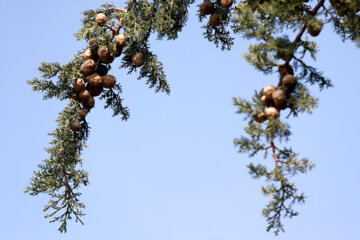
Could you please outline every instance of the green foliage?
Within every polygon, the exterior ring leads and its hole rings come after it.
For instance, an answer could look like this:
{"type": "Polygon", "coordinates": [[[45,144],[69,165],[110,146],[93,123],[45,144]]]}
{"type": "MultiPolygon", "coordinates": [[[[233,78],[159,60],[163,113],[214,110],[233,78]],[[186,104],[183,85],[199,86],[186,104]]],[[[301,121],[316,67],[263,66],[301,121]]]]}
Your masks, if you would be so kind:
{"type": "Polygon", "coordinates": [[[67,221],[71,219],[74,215],[76,220],[82,223],[80,217],[85,214],[81,211],[86,206],[79,201],[80,193],[74,191],[82,185],[88,185],[88,172],[77,168],[83,163],[80,157],[81,152],[85,146],[85,142],[87,138],[89,129],[86,122],[82,123],[82,131],[75,133],[70,130],[70,124],[75,121],[78,121],[77,108],[75,101],[71,101],[65,109],[60,114],[57,120],[58,126],[53,132],[48,134],[54,138],[50,143],[51,146],[45,150],[49,153],[49,158],[43,161],[43,164],[38,164],[39,170],[35,172],[31,180],[30,186],[26,188],[26,192],[33,196],[43,193],[48,194],[51,198],[48,204],[44,206],[44,211],[52,211],[45,216],[45,218],[54,217],[50,222],[58,221],[62,223],[59,228],[59,232],[66,232],[67,228],[67,221]]]}
{"type": "MultiPolygon", "coordinates": [[[[276,88],[284,93],[285,104],[281,105],[267,97],[265,103],[263,98],[264,90],[256,91],[251,101],[235,97],[233,102],[239,114],[243,114],[248,123],[245,129],[245,135],[233,140],[240,153],[246,153],[251,157],[256,157],[259,152],[263,153],[265,158],[274,158],[273,164],[255,164],[251,162],[248,166],[250,175],[257,179],[263,178],[268,184],[262,188],[263,194],[271,199],[262,211],[267,223],[267,231],[273,230],[276,235],[284,229],[281,218],[297,216],[298,212],[294,208],[295,204],[303,204],[306,196],[300,192],[290,178],[300,173],[305,173],[315,167],[309,160],[302,158],[286,145],[291,135],[290,125],[281,120],[285,117],[297,117],[303,112],[312,113],[317,106],[318,99],[310,94],[308,85],[318,85],[321,90],[332,86],[331,81],[313,65],[319,48],[313,37],[321,33],[322,29],[331,24],[335,32],[344,40],[353,40],[359,47],[360,43],[360,2],[356,0],[343,0],[333,3],[323,0],[254,0],[240,1],[228,9],[223,7],[220,0],[214,0],[215,12],[220,18],[220,24],[216,27],[207,22],[203,27],[203,36],[222,50],[230,50],[236,35],[253,41],[244,57],[251,65],[266,75],[278,73],[280,78],[276,88]],[[287,74],[296,78],[296,83],[287,85],[282,82],[287,74]],[[270,108],[281,113],[280,118],[267,114],[270,108]]],[[[171,93],[163,67],[157,56],[150,48],[149,37],[154,33],[158,39],[175,40],[187,22],[189,7],[195,0],[153,0],[128,0],[124,9],[120,9],[113,4],[103,4],[100,8],[83,12],[82,28],[75,34],[77,40],[93,41],[88,48],[95,54],[101,46],[106,46],[114,57],[121,55],[120,68],[127,69],[128,74],[139,71],[138,79],[145,79],[146,84],[157,92],[171,93]],[[126,36],[125,46],[119,50],[114,44],[116,36],[121,32],[126,36]],[[133,62],[133,56],[137,53],[143,53],[143,65],[136,67],[133,62]],[[99,12],[107,16],[106,25],[100,25],[95,22],[96,16],[99,12]]],[[[77,169],[81,162],[80,156],[89,134],[88,122],[83,121],[79,132],[70,130],[72,125],[80,120],[78,114],[79,102],[70,99],[69,105],[59,114],[57,130],[50,134],[53,138],[48,149],[49,157],[39,167],[26,191],[32,195],[46,192],[51,198],[44,211],[53,210],[45,217],[54,217],[50,222],[61,221],[60,231],[65,233],[68,220],[75,216],[76,220],[81,222],[82,210],[85,205],[79,201],[80,193],[73,191],[83,185],[88,185],[87,172],[77,169]]],[[[87,77],[80,70],[84,60],[82,48],[69,63],[62,65],[58,63],[41,63],[39,70],[42,77],[28,81],[35,91],[41,91],[45,100],[55,97],[60,100],[66,100],[75,95],[71,85],[74,80],[87,77]]],[[[114,116],[119,115],[126,121],[129,117],[129,109],[123,105],[121,84],[117,82],[113,88],[102,92],[99,99],[105,101],[105,108],[112,108],[114,116]]],[[[198,10],[197,14],[200,22],[209,19],[198,10]]],[[[102,63],[106,68],[111,69],[110,63],[102,63]]],[[[96,59],[96,70],[101,61],[96,59]]],[[[199,1],[198,7],[204,1],[199,1]]]]}
{"type": "Polygon", "coordinates": [[[178,34],[186,24],[188,17],[188,10],[191,4],[195,2],[195,0],[174,0],[170,1],[153,1],[153,7],[156,11],[154,22],[154,29],[158,34],[158,39],[162,39],[167,36],[167,40],[174,40],[178,38],[178,34]]]}
{"type": "MultiPolygon", "coordinates": [[[[289,178],[299,173],[305,173],[313,168],[315,165],[306,159],[298,159],[298,155],[290,148],[285,147],[282,149],[274,144],[275,141],[282,142],[287,142],[291,134],[288,124],[284,123],[277,119],[270,120],[266,126],[255,121],[256,115],[262,107],[259,99],[261,95],[257,93],[251,102],[241,99],[234,99],[234,105],[238,107],[237,113],[246,115],[246,119],[250,119],[246,128],[245,126],[245,131],[248,137],[243,136],[234,140],[235,146],[239,148],[239,152],[246,153],[251,157],[256,156],[259,152],[264,152],[264,159],[269,157],[268,151],[271,150],[275,161],[273,170],[269,170],[265,165],[259,164],[255,165],[251,162],[248,166],[250,175],[257,179],[264,178],[268,184],[262,188],[263,195],[272,198],[263,210],[263,214],[268,222],[267,231],[273,229],[276,235],[281,231],[285,231],[281,222],[281,217],[290,217],[297,216],[299,213],[292,208],[294,204],[303,203],[305,198],[304,193],[298,194],[298,190],[292,182],[291,184],[289,178]]],[[[309,103],[298,101],[299,108],[304,110],[308,108],[309,103]]]]}
{"type": "MultiPolygon", "coordinates": [[[[318,99],[311,95],[306,85],[318,85],[321,90],[333,86],[330,80],[325,77],[322,72],[309,64],[307,56],[315,61],[319,46],[307,36],[307,32],[314,35],[316,31],[321,31],[324,25],[332,22],[335,32],[341,36],[343,40],[348,39],[359,41],[359,22],[360,18],[357,12],[360,7],[358,1],[347,0],[335,5],[331,5],[325,1],[270,0],[266,1],[256,0],[250,0],[239,3],[233,14],[232,28],[235,33],[256,41],[249,46],[249,52],[244,55],[245,59],[257,69],[265,74],[271,74],[279,70],[280,74],[278,87],[285,90],[287,94],[287,101],[288,117],[292,116],[297,117],[301,113],[305,112],[312,113],[317,106],[318,99]],[[279,64],[280,60],[293,65],[297,82],[296,86],[292,89],[282,86],[281,82],[284,77],[281,72],[284,64],[279,64]],[[339,8],[347,13],[340,17],[339,8]]],[[[234,140],[235,146],[239,148],[239,152],[247,153],[251,158],[261,151],[266,159],[269,155],[267,151],[272,150],[272,157],[275,163],[274,167],[269,170],[266,166],[259,164],[255,166],[252,162],[248,165],[250,173],[254,178],[264,178],[268,184],[262,188],[263,194],[272,198],[263,210],[263,214],[268,223],[267,231],[273,230],[276,235],[284,229],[281,221],[282,217],[290,217],[297,216],[298,212],[293,209],[295,204],[304,203],[305,197],[303,193],[299,194],[298,190],[289,178],[299,173],[305,173],[315,167],[308,159],[299,159],[297,154],[290,148],[276,146],[275,142],[281,143],[288,140],[291,134],[288,124],[283,123],[280,119],[274,119],[261,123],[256,122],[258,114],[266,110],[260,100],[263,93],[256,93],[251,102],[243,99],[234,99],[234,105],[238,107],[238,114],[244,114],[249,121],[245,131],[246,135],[234,140]]]]}
{"type": "MultiPolygon", "coordinates": [[[[214,27],[208,23],[202,27],[204,30],[203,35],[208,41],[212,42],[218,47],[220,46],[222,50],[230,50],[232,45],[234,44],[234,39],[231,35],[231,33],[228,26],[230,22],[230,13],[231,9],[227,9],[222,7],[220,3],[220,1],[216,1],[215,3],[214,1],[215,10],[216,8],[215,13],[220,15],[220,25],[215,27],[214,27]]],[[[202,22],[206,19],[206,16],[202,15],[199,10],[198,12],[198,19],[201,23],[202,22]]]]}
{"type": "MultiPolygon", "coordinates": [[[[103,4],[99,9],[84,11],[83,26],[75,35],[78,41],[93,39],[93,43],[88,48],[96,54],[100,46],[106,46],[113,55],[119,54],[119,50],[114,47],[115,36],[122,30],[126,36],[125,48],[121,49],[122,55],[121,63],[119,67],[128,69],[129,74],[139,69],[139,79],[145,78],[147,84],[157,92],[161,91],[170,94],[170,89],[162,64],[154,53],[149,49],[149,39],[152,33],[157,33],[158,38],[176,39],[179,32],[185,24],[188,17],[188,6],[194,1],[155,1],[151,4],[146,1],[132,1],[127,2],[127,8],[119,9],[113,4],[103,4]],[[144,56],[144,64],[138,68],[133,65],[133,56],[138,52],[142,52],[144,56]],[[95,22],[97,13],[104,13],[107,18],[106,25],[100,25],[95,22]]],[[[30,185],[26,190],[30,195],[36,195],[40,193],[44,193],[50,196],[49,204],[45,206],[44,211],[52,211],[44,217],[53,217],[52,222],[61,222],[59,232],[66,232],[68,220],[75,216],[76,221],[82,222],[80,218],[84,215],[82,209],[86,206],[79,201],[80,193],[74,191],[82,185],[88,185],[88,175],[86,171],[77,169],[81,163],[80,156],[89,133],[89,127],[86,121],[83,121],[79,132],[71,130],[72,124],[79,122],[78,111],[81,107],[78,101],[70,100],[69,105],[61,112],[57,121],[59,127],[50,135],[54,138],[50,143],[51,147],[47,149],[49,156],[39,167],[38,171],[34,172],[30,185]]],[[[86,79],[86,75],[80,70],[84,60],[85,49],[81,49],[69,63],[62,65],[58,63],[41,63],[39,70],[42,78],[35,78],[27,83],[33,86],[33,91],[41,91],[44,99],[56,98],[60,100],[67,100],[77,94],[73,90],[72,83],[79,78],[86,79]]],[[[104,107],[113,109],[113,116],[120,115],[123,120],[127,120],[129,116],[129,109],[123,105],[121,85],[118,81],[113,88],[103,90],[98,99],[106,101],[104,107]]],[[[103,63],[106,68],[111,69],[111,64],[103,63]]],[[[100,60],[96,61],[96,69],[98,68],[100,60]]]]}

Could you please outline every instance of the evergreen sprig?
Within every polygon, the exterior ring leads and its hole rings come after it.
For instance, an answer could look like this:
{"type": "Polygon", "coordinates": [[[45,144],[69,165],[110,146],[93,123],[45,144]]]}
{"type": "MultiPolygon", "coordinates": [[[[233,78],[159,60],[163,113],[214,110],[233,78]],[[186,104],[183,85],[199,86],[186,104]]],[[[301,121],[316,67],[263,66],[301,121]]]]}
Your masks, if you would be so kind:
{"type": "MultiPolygon", "coordinates": [[[[78,169],[82,162],[80,157],[88,137],[90,128],[86,120],[81,122],[80,131],[75,130],[74,126],[81,121],[78,111],[82,109],[78,99],[79,95],[73,88],[74,81],[79,78],[86,79],[87,75],[80,69],[84,61],[84,53],[86,49],[81,49],[69,63],[62,65],[58,62],[50,63],[41,63],[39,69],[41,77],[28,81],[35,91],[42,91],[44,100],[55,98],[62,100],[69,100],[69,105],[59,114],[58,125],[55,131],[50,134],[53,138],[48,149],[49,158],[43,161],[43,164],[38,165],[39,169],[31,179],[30,186],[24,191],[32,195],[44,193],[50,196],[49,204],[45,206],[44,211],[49,213],[45,217],[52,217],[51,222],[60,222],[59,232],[66,232],[68,220],[74,218],[82,224],[81,218],[84,214],[83,209],[85,205],[79,201],[80,192],[75,192],[80,186],[88,184],[88,172],[78,169]]],[[[112,4],[103,4],[100,8],[83,12],[84,17],[82,21],[83,26],[75,35],[78,40],[92,41],[88,48],[92,53],[96,53],[100,47],[106,47],[113,56],[123,55],[119,67],[127,69],[129,74],[139,69],[139,79],[145,78],[147,84],[157,92],[161,91],[170,94],[170,89],[163,67],[156,54],[149,49],[149,39],[152,34],[157,34],[158,38],[176,39],[185,24],[188,17],[188,6],[195,1],[155,1],[151,2],[130,0],[126,4],[126,8],[121,9],[112,4]],[[115,47],[115,39],[122,29],[126,39],[125,46],[120,49],[115,47]],[[133,65],[133,56],[140,51],[143,55],[143,63],[141,67],[133,65]],[[106,24],[98,24],[95,19],[100,13],[105,14],[106,18],[106,24]]],[[[129,116],[129,109],[123,103],[121,83],[117,82],[112,88],[103,90],[98,99],[105,101],[104,108],[111,108],[114,116],[120,115],[123,120],[127,120],[129,116]]],[[[105,62],[101,63],[100,58],[96,63],[96,70],[102,65],[111,70],[111,64],[105,62]]],[[[91,111],[87,109],[87,115],[91,111]]]]}
{"type": "Polygon", "coordinates": [[[26,188],[26,192],[33,196],[43,193],[48,194],[51,198],[48,203],[44,208],[44,212],[51,211],[44,218],[54,217],[50,222],[61,222],[59,229],[60,232],[67,232],[67,221],[71,219],[75,216],[76,221],[82,222],[80,217],[84,215],[83,210],[85,206],[79,199],[81,192],[74,192],[82,185],[88,185],[88,172],[77,168],[83,163],[80,156],[85,144],[89,129],[86,122],[82,123],[82,131],[74,133],[70,128],[71,123],[78,120],[77,109],[76,103],[71,100],[67,107],[60,113],[56,121],[59,125],[54,131],[48,134],[54,138],[50,143],[50,147],[45,150],[49,153],[49,158],[43,161],[43,164],[38,164],[39,170],[35,172],[31,180],[30,186],[26,188]]]}
{"type": "MultiPolygon", "coordinates": [[[[360,43],[360,2],[356,0],[244,0],[226,7],[223,0],[201,0],[198,8],[206,3],[212,5],[205,12],[199,10],[197,14],[199,21],[203,22],[208,15],[215,14],[219,22],[209,22],[203,26],[203,36],[222,50],[231,50],[236,34],[253,41],[244,57],[253,66],[266,75],[276,73],[280,74],[277,86],[286,104],[276,104],[275,100],[263,90],[257,91],[250,101],[240,98],[234,98],[233,104],[237,107],[237,113],[245,115],[248,124],[245,128],[246,135],[233,140],[239,151],[253,157],[262,152],[265,158],[274,158],[273,164],[248,164],[251,177],[259,179],[263,178],[268,184],[262,188],[263,194],[271,198],[263,210],[263,214],[267,222],[267,231],[273,230],[276,235],[284,229],[282,218],[297,216],[298,212],[294,209],[294,205],[304,203],[305,197],[289,179],[294,176],[312,170],[314,166],[307,158],[299,158],[299,154],[294,152],[291,147],[285,146],[291,135],[290,125],[282,121],[284,114],[279,119],[280,111],[287,109],[286,117],[296,117],[305,112],[312,113],[317,106],[318,99],[310,94],[309,85],[318,85],[321,90],[333,86],[331,81],[313,65],[319,50],[317,43],[311,39],[319,34],[324,26],[331,24],[335,32],[344,40],[353,40],[359,47],[360,43]],[[288,76],[288,83],[283,82],[288,76]]],[[[127,69],[128,73],[139,72],[138,79],[144,79],[150,88],[169,94],[170,90],[163,67],[157,56],[150,48],[149,39],[153,33],[159,39],[174,40],[186,24],[190,6],[195,0],[152,0],[128,0],[125,8],[119,8],[113,4],[103,4],[100,8],[83,12],[82,28],[75,34],[77,40],[86,40],[89,44],[88,49],[95,54],[100,47],[106,47],[114,57],[122,54],[120,68],[127,69]],[[120,49],[114,45],[115,39],[121,32],[126,36],[125,46],[120,49]],[[106,15],[106,24],[98,24],[95,20],[100,13],[106,15]],[[135,64],[132,57],[141,52],[142,64],[135,64]]],[[[75,216],[76,220],[81,222],[82,209],[86,206],[78,200],[81,193],[73,192],[82,185],[88,185],[88,177],[86,172],[78,168],[81,163],[80,155],[84,147],[89,134],[89,127],[86,120],[81,123],[79,132],[73,130],[73,123],[81,120],[78,113],[80,106],[71,84],[78,78],[85,78],[84,73],[80,70],[84,60],[82,48],[69,63],[62,65],[58,63],[41,63],[39,70],[42,76],[27,82],[33,86],[33,91],[42,91],[44,99],[55,98],[62,100],[72,99],[67,107],[60,113],[56,130],[50,134],[53,138],[47,151],[49,156],[34,174],[30,185],[25,191],[32,195],[46,192],[51,198],[44,211],[53,211],[45,217],[53,217],[52,222],[61,221],[60,231],[65,233],[68,220],[75,216]]],[[[116,83],[114,87],[101,93],[100,98],[105,101],[105,108],[112,108],[114,116],[119,115],[126,121],[129,117],[129,109],[123,105],[121,83],[116,83]]],[[[111,64],[96,60],[96,71],[102,65],[111,70],[111,64]]]]}
{"type": "MultiPolygon", "coordinates": [[[[312,113],[317,106],[318,99],[311,95],[307,85],[318,85],[321,90],[333,86],[330,80],[323,75],[323,73],[309,63],[307,56],[316,61],[316,55],[318,51],[317,42],[309,40],[308,33],[310,38],[319,34],[324,24],[332,24],[336,33],[338,33],[343,40],[348,39],[359,41],[359,17],[357,13],[360,9],[359,1],[353,0],[347,0],[331,1],[331,5],[326,0],[308,1],[291,0],[287,1],[277,0],[250,0],[239,3],[233,14],[232,27],[234,33],[239,34],[248,39],[257,41],[250,45],[248,53],[244,54],[245,59],[258,70],[265,74],[280,73],[278,87],[288,93],[286,107],[289,111],[287,117],[293,116],[295,117],[304,112],[312,113]],[[294,74],[297,80],[296,86],[291,89],[282,86],[282,80],[286,74],[294,74]],[[286,63],[279,64],[280,60],[286,63]]],[[[264,104],[260,100],[263,92],[255,92],[252,102],[241,99],[234,99],[234,105],[238,108],[237,113],[244,114],[248,120],[248,125],[245,129],[246,135],[235,139],[234,143],[240,152],[247,153],[251,158],[260,152],[264,152],[264,158],[269,157],[268,151],[270,151],[275,163],[273,167],[252,163],[248,165],[250,174],[255,178],[264,178],[268,184],[262,188],[263,194],[271,198],[263,211],[267,224],[267,231],[273,230],[276,235],[284,229],[281,218],[297,216],[298,212],[293,209],[295,204],[304,203],[305,197],[303,193],[299,194],[297,188],[294,183],[290,182],[289,178],[299,173],[305,173],[315,166],[307,159],[299,159],[298,154],[288,147],[281,148],[283,140],[287,141],[291,135],[289,125],[276,118],[265,122],[259,118],[259,114],[265,110],[264,104]],[[275,145],[275,141],[280,143],[275,145]]]]}

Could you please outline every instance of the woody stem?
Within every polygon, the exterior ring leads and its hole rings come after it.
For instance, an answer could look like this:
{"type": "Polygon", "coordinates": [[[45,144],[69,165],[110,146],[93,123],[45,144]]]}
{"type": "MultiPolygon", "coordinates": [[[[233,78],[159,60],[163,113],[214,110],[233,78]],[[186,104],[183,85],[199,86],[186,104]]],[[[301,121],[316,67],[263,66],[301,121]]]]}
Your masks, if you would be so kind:
{"type": "Polygon", "coordinates": [[[272,138],[271,140],[271,145],[270,145],[273,151],[273,155],[275,162],[276,168],[278,166],[278,162],[279,162],[278,158],[276,154],[276,149],[277,149],[275,145],[274,146],[274,142],[272,138]]]}

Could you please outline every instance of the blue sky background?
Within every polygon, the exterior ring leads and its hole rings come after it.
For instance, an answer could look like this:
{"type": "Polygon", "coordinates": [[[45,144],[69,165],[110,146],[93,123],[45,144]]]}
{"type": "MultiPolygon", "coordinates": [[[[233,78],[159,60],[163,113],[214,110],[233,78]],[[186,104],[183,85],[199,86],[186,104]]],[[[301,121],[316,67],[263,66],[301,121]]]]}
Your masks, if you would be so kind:
{"type": "MultiPolygon", "coordinates": [[[[264,161],[261,156],[250,160],[246,155],[237,153],[232,141],[243,133],[244,122],[232,104],[232,97],[250,98],[255,90],[277,82],[277,75],[265,76],[245,62],[241,54],[247,50],[249,42],[238,37],[232,51],[222,52],[202,37],[201,25],[197,21],[195,4],[191,9],[189,22],[177,41],[152,41],[152,48],[163,62],[172,90],[171,97],[161,93],[156,94],[141,81],[136,80],[136,74],[130,76],[116,67],[120,60],[115,60],[113,73],[123,85],[125,104],[130,107],[131,117],[127,123],[112,117],[111,111],[103,109],[99,101],[88,119],[93,130],[88,142],[89,148],[84,151],[84,167],[90,174],[91,185],[82,188],[82,199],[86,205],[85,226],[72,222],[66,235],[57,232],[58,224],[50,224],[41,210],[49,198],[44,195],[32,197],[23,193],[33,172],[47,155],[43,149],[51,139],[46,135],[56,127],[54,120],[66,103],[55,100],[43,101],[41,93],[33,93],[25,81],[39,76],[37,69],[41,61],[67,63],[74,53],[85,46],[85,42],[77,42],[72,34],[80,28],[81,11],[97,7],[104,2],[100,0],[54,1],[0,1],[2,13],[0,45],[1,49],[0,141],[1,157],[0,240],[95,239],[158,240],[262,240],[275,239],[274,235],[265,231],[266,223],[260,212],[268,201],[260,192],[263,182],[249,178],[246,166],[250,161],[264,161]]],[[[286,232],[276,238],[283,240],[317,239],[338,240],[360,240],[359,171],[359,88],[359,49],[351,42],[342,42],[328,26],[317,39],[320,46],[318,61],[314,64],[333,80],[336,87],[319,92],[317,87],[311,87],[312,93],[320,98],[319,108],[312,114],[286,120],[292,125],[293,135],[289,144],[304,157],[308,157],[316,163],[316,169],[308,174],[296,178],[297,186],[309,196],[305,205],[297,207],[301,215],[285,222],[286,232]]]]}

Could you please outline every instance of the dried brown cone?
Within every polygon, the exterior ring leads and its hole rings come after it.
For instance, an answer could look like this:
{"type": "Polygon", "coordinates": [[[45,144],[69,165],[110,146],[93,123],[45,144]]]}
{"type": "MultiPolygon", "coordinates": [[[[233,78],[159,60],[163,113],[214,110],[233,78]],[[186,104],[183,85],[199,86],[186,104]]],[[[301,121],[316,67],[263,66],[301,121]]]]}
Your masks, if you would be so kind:
{"type": "Polygon", "coordinates": [[[88,43],[90,47],[92,45],[96,42],[96,38],[91,38],[88,43]]]}
{"type": "Polygon", "coordinates": [[[278,70],[280,74],[280,76],[283,76],[287,74],[292,74],[293,76],[294,72],[294,71],[292,67],[289,63],[285,63],[285,64],[280,65],[278,70]]]}
{"type": "Polygon", "coordinates": [[[99,96],[102,92],[103,90],[103,86],[101,85],[97,87],[90,86],[89,89],[90,94],[95,97],[95,96],[99,96]]]}
{"type": "Polygon", "coordinates": [[[113,88],[115,86],[116,80],[115,76],[111,75],[106,75],[102,77],[102,84],[104,88],[113,88]]]}
{"type": "Polygon", "coordinates": [[[272,97],[276,108],[280,109],[284,109],[286,108],[287,96],[286,92],[282,89],[278,89],[273,92],[272,97]]]}
{"type": "Polygon", "coordinates": [[[80,119],[80,121],[84,121],[87,113],[86,112],[84,109],[79,109],[78,111],[78,115],[80,119]]]}
{"type": "Polygon", "coordinates": [[[266,97],[268,99],[272,100],[272,95],[273,93],[276,89],[276,87],[272,85],[270,85],[268,86],[263,89],[263,93],[266,97]]]}
{"type": "Polygon", "coordinates": [[[211,14],[215,12],[214,4],[210,1],[204,1],[200,6],[200,11],[202,15],[207,15],[211,14]]]}
{"type": "Polygon", "coordinates": [[[70,124],[70,129],[75,132],[80,130],[81,126],[79,122],[74,122],[70,124]]]}
{"type": "Polygon", "coordinates": [[[85,90],[79,93],[79,98],[84,101],[88,100],[91,96],[88,90],[85,90]]]}
{"type": "Polygon", "coordinates": [[[90,95],[90,97],[86,100],[83,101],[82,104],[85,109],[89,110],[95,106],[95,101],[94,97],[90,95]]]}
{"type": "Polygon", "coordinates": [[[209,24],[214,27],[218,26],[219,24],[220,26],[221,21],[220,14],[216,13],[215,13],[211,14],[211,15],[209,19],[209,24]]]}
{"type": "Polygon", "coordinates": [[[84,56],[85,60],[92,59],[94,59],[94,53],[90,51],[92,50],[88,49],[84,52],[84,56]]]}
{"type": "Polygon", "coordinates": [[[99,58],[100,56],[101,61],[103,61],[105,63],[112,63],[114,59],[114,58],[113,54],[112,54],[107,46],[100,46],[98,49],[98,53],[97,51],[99,58]]]}
{"type": "Polygon", "coordinates": [[[262,123],[266,121],[267,119],[267,118],[264,112],[261,113],[260,113],[256,116],[256,120],[258,123],[262,123]]]}
{"type": "Polygon", "coordinates": [[[102,82],[101,76],[99,74],[95,73],[94,73],[91,75],[86,77],[87,82],[92,86],[94,87],[98,87],[101,86],[102,82]]]}
{"type": "Polygon", "coordinates": [[[306,26],[307,26],[308,33],[312,36],[315,37],[319,35],[322,29],[322,25],[315,25],[310,23],[312,22],[308,22],[306,26]]]}
{"type": "Polygon", "coordinates": [[[114,57],[119,57],[121,55],[123,48],[120,48],[118,45],[114,44],[114,55],[113,53],[114,57]]]}
{"type": "Polygon", "coordinates": [[[103,59],[101,59],[103,63],[105,63],[109,64],[113,62],[115,58],[113,54],[111,53],[109,56],[103,59]]]}
{"type": "Polygon", "coordinates": [[[230,8],[233,3],[233,0],[221,0],[221,6],[225,8],[230,8]]]}
{"type": "Polygon", "coordinates": [[[274,106],[279,110],[284,110],[288,107],[287,102],[288,101],[284,102],[282,105],[274,106]]]}
{"type": "Polygon", "coordinates": [[[99,64],[99,65],[96,71],[100,76],[103,76],[107,74],[108,73],[108,69],[105,65],[99,64]]]}
{"type": "Polygon", "coordinates": [[[117,36],[115,40],[116,45],[120,48],[123,48],[125,45],[126,40],[126,36],[124,34],[121,34],[117,35],[117,36]]]}
{"type": "Polygon", "coordinates": [[[106,46],[101,46],[99,47],[97,52],[101,60],[102,59],[110,56],[110,52],[108,47],[106,46]]]}
{"type": "Polygon", "coordinates": [[[290,74],[286,74],[281,80],[281,84],[286,87],[291,88],[293,88],[296,84],[297,81],[295,77],[293,76],[295,75],[290,74]]]}
{"type": "Polygon", "coordinates": [[[81,71],[86,75],[89,75],[95,72],[96,64],[94,60],[90,59],[87,60],[83,63],[81,67],[81,71]]]}
{"type": "Polygon", "coordinates": [[[139,67],[143,65],[144,63],[144,54],[141,52],[137,52],[133,57],[133,64],[137,67],[139,67]]]}
{"type": "Polygon", "coordinates": [[[268,107],[273,106],[274,103],[273,100],[271,100],[267,98],[266,97],[264,94],[261,98],[261,102],[264,106],[268,107]]]}
{"type": "Polygon", "coordinates": [[[100,25],[104,25],[106,23],[107,19],[106,15],[102,13],[100,13],[96,15],[95,22],[100,25]]]}
{"type": "Polygon", "coordinates": [[[264,112],[267,119],[276,119],[280,117],[280,112],[277,108],[273,107],[268,107],[270,108],[267,108],[264,112]]]}
{"type": "Polygon", "coordinates": [[[79,78],[73,82],[73,88],[76,92],[80,92],[84,90],[85,90],[85,83],[84,79],[80,78],[79,78]]]}

